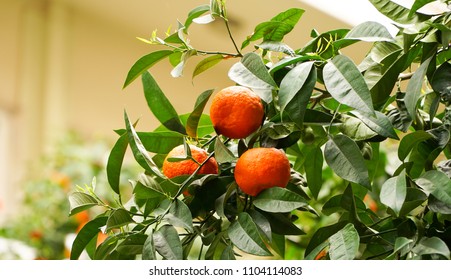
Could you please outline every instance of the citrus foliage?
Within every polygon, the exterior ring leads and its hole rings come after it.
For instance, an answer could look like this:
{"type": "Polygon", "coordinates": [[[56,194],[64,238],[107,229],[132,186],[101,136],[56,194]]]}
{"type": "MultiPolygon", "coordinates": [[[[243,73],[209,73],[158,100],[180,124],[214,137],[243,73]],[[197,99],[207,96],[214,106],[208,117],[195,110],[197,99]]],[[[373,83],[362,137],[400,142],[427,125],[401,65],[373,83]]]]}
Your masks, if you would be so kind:
{"type": "Polygon", "coordinates": [[[97,235],[100,226],[110,235],[99,247],[89,249],[90,257],[101,259],[184,259],[192,257],[193,248],[199,245],[198,257],[208,259],[234,259],[245,252],[252,255],[291,258],[289,248],[302,248],[304,259],[449,259],[451,243],[451,174],[450,170],[451,80],[450,58],[451,14],[449,8],[433,15],[421,14],[418,9],[430,2],[442,2],[449,6],[449,1],[416,1],[412,7],[407,8],[388,0],[369,0],[380,12],[395,22],[399,32],[393,36],[382,23],[366,22],[351,29],[339,29],[320,33],[313,31],[311,40],[303,46],[290,47],[282,41],[300,20],[304,11],[296,8],[289,9],[256,26],[253,32],[238,45],[229,28],[225,1],[213,0],[209,4],[194,8],[174,33],[162,39],[155,33],[143,42],[164,47],[141,58],[132,66],[125,80],[124,88],[140,77],[150,110],[162,124],[156,131],[139,131],[125,112],[125,129],[117,131],[119,138],[110,155],[107,168],[109,182],[118,199],[116,205],[106,205],[92,192],[75,192],[71,197],[71,215],[93,206],[105,207],[105,212],[88,223],[80,232],[73,247],[71,258],[75,260],[97,235]],[[227,75],[235,84],[252,89],[263,100],[265,117],[261,127],[246,138],[230,139],[216,133],[207,114],[202,113],[214,90],[208,90],[199,95],[190,114],[179,116],[148,70],[159,61],[167,58],[174,66],[171,76],[180,77],[185,65],[192,57],[203,57],[194,70],[193,78],[226,59],[237,59],[227,75]],[[291,177],[286,187],[275,187],[264,190],[254,197],[245,194],[238,188],[234,178],[234,168],[239,157],[248,150],[257,147],[273,147],[284,151],[291,162],[291,177]],[[170,179],[161,173],[162,160],[171,149],[184,143],[204,148],[219,163],[219,173],[203,175],[195,173],[170,179]],[[191,24],[207,24],[214,20],[224,21],[236,53],[199,51],[187,39],[191,24]],[[126,202],[118,186],[123,158],[128,146],[144,172],[139,178],[129,178],[134,195],[126,202]],[[340,51],[358,42],[370,42],[372,46],[365,58],[357,63],[340,51]],[[304,220],[314,220],[317,226],[304,226],[304,220]],[[394,153],[387,149],[388,144],[396,148],[394,153]],[[187,188],[190,195],[182,196],[187,188]]]}

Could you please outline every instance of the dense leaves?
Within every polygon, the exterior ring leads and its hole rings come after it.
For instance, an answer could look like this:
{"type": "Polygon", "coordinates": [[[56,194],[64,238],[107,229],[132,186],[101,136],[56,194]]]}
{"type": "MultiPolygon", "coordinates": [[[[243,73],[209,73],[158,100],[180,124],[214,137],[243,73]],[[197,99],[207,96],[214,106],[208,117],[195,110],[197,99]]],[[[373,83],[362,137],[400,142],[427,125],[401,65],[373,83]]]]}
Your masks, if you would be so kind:
{"type": "Polygon", "coordinates": [[[196,7],[189,12],[185,21],[179,22],[175,32],[161,38],[154,32],[150,38],[141,41],[163,47],[139,59],[130,69],[123,87],[141,77],[145,99],[151,112],[162,125],[152,131],[143,131],[124,114],[125,128],[116,130],[119,137],[108,158],[107,175],[111,190],[118,199],[110,206],[97,196],[94,185],[70,194],[71,215],[93,207],[103,208],[104,212],[85,225],[80,231],[73,245],[71,259],[77,259],[85,249],[93,259],[235,259],[254,255],[276,258],[330,259],[337,260],[360,259],[449,259],[451,243],[451,152],[449,143],[451,122],[450,59],[450,9],[444,9],[433,16],[419,12],[434,0],[416,0],[410,8],[389,0],[369,0],[379,12],[394,21],[397,33],[389,32],[386,26],[376,22],[364,22],[350,29],[336,29],[320,33],[312,29],[311,38],[304,46],[288,46],[283,39],[292,31],[304,12],[301,8],[291,8],[260,24],[238,45],[230,29],[225,1],[213,0],[208,4],[196,7]],[[217,134],[204,110],[215,90],[204,90],[193,103],[193,111],[180,116],[149,71],[159,60],[168,59],[174,67],[170,74],[174,77],[181,77],[188,60],[201,56],[190,78],[195,78],[225,59],[236,59],[227,74],[231,82],[250,88],[261,97],[265,110],[265,117],[260,128],[245,139],[229,139],[217,134]],[[291,178],[286,186],[269,188],[254,197],[244,194],[234,180],[234,170],[237,160],[246,150],[256,147],[275,147],[287,153],[291,168],[291,178]],[[171,158],[172,162],[193,161],[198,165],[194,172],[169,179],[162,172],[162,162],[171,149],[179,145],[196,145],[205,149],[210,159],[214,157],[219,167],[218,174],[198,174],[205,163],[195,161],[189,149],[183,158],[171,158]],[[190,44],[188,28],[194,24],[208,24],[214,21],[222,21],[235,49],[234,53],[222,51],[202,51],[190,44]],[[143,172],[128,180],[130,185],[122,186],[121,172],[128,148],[143,172]],[[363,61],[355,61],[340,50],[363,41],[371,44],[363,61]],[[97,247],[93,243],[101,228],[109,237],[97,247]],[[256,43],[250,51],[245,50],[252,43],[256,43]],[[289,237],[302,235],[301,239],[289,237]]]}

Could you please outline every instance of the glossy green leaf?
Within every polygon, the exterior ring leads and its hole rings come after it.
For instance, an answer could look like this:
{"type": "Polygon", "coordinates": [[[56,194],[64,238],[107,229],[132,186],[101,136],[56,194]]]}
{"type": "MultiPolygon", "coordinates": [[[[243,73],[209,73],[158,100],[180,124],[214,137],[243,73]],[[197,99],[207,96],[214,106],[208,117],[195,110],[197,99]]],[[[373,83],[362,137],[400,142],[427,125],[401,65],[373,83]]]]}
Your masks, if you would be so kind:
{"type": "Polygon", "coordinates": [[[437,237],[423,237],[419,242],[412,250],[415,254],[420,255],[425,255],[438,254],[443,256],[447,259],[449,260],[450,258],[450,250],[445,242],[441,239],[437,237]]]}
{"type": "Polygon", "coordinates": [[[421,22],[428,19],[429,17],[421,14],[415,13],[416,14],[411,14],[409,9],[402,6],[392,1],[388,0],[369,0],[381,13],[396,22],[402,24],[412,24],[416,23],[421,22]]]}
{"type": "Polygon", "coordinates": [[[257,225],[253,221],[250,215],[245,212],[243,212],[238,215],[237,221],[236,219],[229,227],[227,231],[230,239],[234,245],[243,251],[254,255],[261,256],[270,256],[272,255],[266,246],[259,232],[257,225]]]}
{"type": "Polygon", "coordinates": [[[68,215],[73,215],[80,212],[95,206],[99,205],[98,201],[92,196],[86,193],[80,192],[74,192],[70,194],[69,193],[68,201],[69,199],[70,209],[70,214],[68,215]]]}
{"type": "Polygon", "coordinates": [[[116,209],[112,210],[108,217],[108,219],[106,225],[106,231],[110,231],[112,229],[121,227],[127,225],[131,223],[134,223],[134,221],[131,217],[129,212],[125,209],[119,208],[120,209],[116,209]]]}
{"type": "Polygon", "coordinates": [[[329,255],[332,260],[353,260],[356,256],[358,252],[360,240],[359,235],[355,228],[353,224],[347,224],[345,227],[330,237],[329,240],[330,246],[329,251],[329,255]]]}
{"type": "Polygon", "coordinates": [[[222,55],[218,54],[214,55],[209,56],[202,60],[198,63],[193,71],[192,78],[193,79],[197,76],[216,65],[217,64],[223,60],[224,60],[224,57],[222,55]]]}
{"type": "Polygon", "coordinates": [[[160,50],[149,54],[142,57],[138,60],[135,63],[129,71],[126,79],[124,83],[123,88],[127,87],[127,86],[140,76],[157,62],[167,57],[173,53],[173,51],[169,50],[160,50]]]}
{"type": "Polygon", "coordinates": [[[261,23],[256,26],[252,35],[248,36],[241,46],[241,50],[242,49],[249,45],[250,41],[255,41],[263,38],[264,41],[282,41],[285,35],[292,31],[292,30],[299,20],[304,12],[304,10],[297,8],[291,8],[286,11],[280,13],[273,18],[269,21],[261,23]]]}
{"type": "Polygon", "coordinates": [[[307,62],[298,65],[288,72],[281,82],[279,92],[279,105],[282,116],[286,113],[292,121],[300,127],[302,127],[304,116],[317,79],[316,70],[313,62],[307,62]]]}
{"type": "Polygon", "coordinates": [[[370,91],[362,75],[355,64],[347,57],[342,55],[338,55],[331,60],[324,66],[323,75],[325,85],[330,93],[337,101],[369,115],[374,115],[374,112],[371,95],[370,91]]]}
{"type": "Polygon", "coordinates": [[[131,256],[141,255],[143,251],[143,246],[145,242],[147,239],[147,235],[142,233],[136,233],[128,236],[119,244],[116,250],[120,253],[126,255],[133,255],[131,256]]]}
{"type": "Polygon", "coordinates": [[[397,135],[391,122],[387,116],[382,113],[378,111],[375,111],[375,116],[363,114],[362,113],[357,111],[353,111],[352,113],[358,118],[367,126],[372,130],[382,136],[387,137],[398,140],[399,139],[397,135]]]}
{"type": "Polygon", "coordinates": [[[339,134],[329,140],[326,144],[324,152],[326,162],[338,176],[351,182],[357,183],[370,189],[371,185],[369,179],[368,171],[363,157],[359,148],[354,141],[345,135],[339,134]]]}
{"type": "Polygon", "coordinates": [[[349,115],[343,115],[340,120],[342,121],[342,123],[339,128],[340,128],[340,132],[348,136],[352,139],[356,141],[361,141],[369,139],[374,137],[378,134],[372,130],[363,122],[359,119],[351,116],[349,115]]]}
{"type": "Polygon", "coordinates": [[[269,242],[273,241],[272,240],[272,235],[271,226],[269,222],[265,216],[259,212],[251,209],[248,212],[254,222],[255,223],[262,234],[262,236],[269,242]]]}
{"type": "Polygon", "coordinates": [[[415,0],[415,1],[412,6],[410,10],[409,16],[413,16],[419,9],[428,4],[437,0],[415,0]]]}
{"type": "Polygon", "coordinates": [[[282,42],[278,41],[265,41],[260,44],[259,44],[255,46],[261,49],[273,52],[279,52],[284,53],[291,56],[294,56],[295,54],[294,50],[292,49],[286,44],[282,42]]]}
{"type": "Polygon", "coordinates": [[[133,126],[130,122],[126,112],[124,110],[124,115],[129,143],[133,153],[135,159],[145,170],[150,172],[160,177],[164,177],[158,167],[153,161],[143,145],[140,139],[133,126]]]}
{"type": "Polygon", "coordinates": [[[193,218],[191,215],[190,209],[188,207],[184,202],[178,199],[175,199],[171,204],[169,211],[164,217],[164,219],[170,223],[172,225],[176,227],[181,227],[185,229],[190,232],[194,231],[193,230],[193,224],[192,222],[193,218]]]}
{"type": "Polygon", "coordinates": [[[96,249],[93,260],[102,260],[115,259],[117,255],[115,251],[116,248],[119,241],[119,237],[114,235],[110,236],[108,236],[96,249]]]}
{"type": "Polygon", "coordinates": [[[228,72],[229,78],[238,84],[244,86],[248,87],[255,91],[265,102],[269,103],[272,99],[272,88],[278,87],[269,73],[262,59],[258,54],[254,53],[248,53],[243,56],[240,62],[233,65],[228,72]]]}
{"type": "Polygon", "coordinates": [[[409,239],[405,237],[397,237],[395,241],[394,250],[392,254],[385,259],[393,259],[395,255],[400,253],[403,249],[409,246],[413,243],[413,240],[409,239]]]}
{"type": "Polygon", "coordinates": [[[431,85],[434,91],[440,95],[444,100],[451,100],[451,65],[448,61],[439,66],[434,73],[431,83],[431,85]]]}
{"type": "Polygon", "coordinates": [[[365,72],[365,80],[366,80],[371,92],[373,103],[377,106],[382,106],[386,102],[398,80],[399,75],[406,69],[407,69],[412,62],[417,56],[421,50],[419,47],[415,47],[408,52],[400,56],[399,55],[400,51],[392,53],[392,54],[384,58],[382,62],[373,66],[365,72]]]}
{"type": "Polygon", "coordinates": [[[203,15],[205,13],[210,11],[210,5],[200,5],[191,10],[188,14],[188,16],[184,24],[185,29],[184,30],[185,33],[188,33],[188,29],[192,23],[194,19],[199,17],[203,15]]]}
{"type": "Polygon", "coordinates": [[[165,126],[169,129],[183,134],[186,134],[185,128],[181,122],[177,113],[172,105],[149,72],[145,71],[142,75],[142,82],[145,96],[148,106],[157,119],[165,126]]]}
{"type": "Polygon", "coordinates": [[[421,175],[421,176],[414,181],[419,186],[428,194],[432,195],[439,200],[447,204],[451,205],[451,179],[444,173],[440,171],[434,170],[430,170],[421,175]]]}
{"type": "Polygon", "coordinates": [[[213,90],[207,90],[200,94],[197,99],[193,110],[190,114],[187,120],[186,129],[188,136],[196,138],[197,136],[197,131],[199,123],[201,117],[205,107],[209,99],[213,92],[213,90]]]}
{"type": "Polygon", "coordinates": [[[181,242],[178,234],[176,230],[173,226],[169,225],[164,225],[154,232],[153,237],[153,242],[156,250],[164,259],[171,260],[179,260],[183,259],[183,250],[181,242]]]}
{"type": "Polygon", "coordinates": [[[120,184],[120,178],[123,161],[128,145],[128,136],[124,132],[119,138],[116,142],[111,151],[109,155],[106,168],[107,176],[108,181],[113,191],[118,194],[121,192],[119,188],[120,184]]]}
{"type": "Polygon", "coordinates": [[[97,237],[101,227],[105,226],[108,218],[104,216],[99,216],[84,225],[75,238],[71,248],[70,259],[75,260],[79,258],[83,251],[93,238],[97,237]]]}
{"type": "Polygon", "coordinates": [[[382,203],[393,210],[396,215],[399,214],[404,203],[406,198],[407,189],[407,185],[406,178],[404,170],[402,173],[395,177],[390,178],[382,185],[380,193],[380,199],[382,203]]]}
{"type": "MultiPolygon", "coordinates": [[[[171,131],[165,128],[163,129],[157,129],[151,132],[142,132],[138,131],[136,132],[139,139],[141,140],[142,144],[146,150],[152,153],[161,154],[166,154],[170,152],[173,148],[179,145],[183,144],[184,135],[177,132],[171,131]]],[[[125,128],[115,131],[121,135],[126,132],[125,128]]]]}
{"type": "Polygon", "coordinates": [[[305,198],[296,193],[284,188],[277,187],[274,187],[264,190],[258,195],[257,195],[253,201],[254,206],[264,211],[269,212],[276,213],[285,212],[289,212],[298,208],[306,206],[308,204],[305,198]]]}
{"type": "Polygon", "coordinates": [[[323,175],[322,177],[324,160],[322,151],[319,147],[315,146],[314,148],[308,150],[305,157],[309,160],[304,163],[305,174],[306,172],[307,185],[312,194],[315,199],[317,199],[323,183],[323,175]]]}
{"type": "Polygon", "coordinates": [[[385,41],[389,42],[395,40],[391,35],[386,26],[385,26],[380,23],[372,21],[367,21],[369,22],[364,22],[356,26],[349,31],[343,39],[338,40],[333,43],[336,48],[343,48],[347,46],[360,41],[371,42],[381,42],[385,41]]]}
{"type": "Polygon", "coordinates": [[[347,221],[341,221],[334,224],[320,228],[314,232],[312,237],[310,239],[309,243],[306,248],[305,252],[305,256],[307,256],[319,246],[323,246],[325,245],[320,245],[325,242],[328,243],[328,238],[338,232],[345,227],[348,223],[347,221]]]}
{"type": "Polygon", "coordinates": [[[425,141],[432,138],[433,137],[431,134],[421,130],[420,130],[413,132],[406,135],[402,138],[398,147],[398,158],[403,162],[412,150],[417,145],[421,142],[425,141]]]}
{"type": "Polygon", "coordinates": [[[406,90],[406,94],[404,100],[406,107],[407,111],[412,119],[415,119],[416,115],[416,110],[418,101],[421,95],[422,87],[425,81],[426,73],[428,69],[430,63],[434,56],[431,56],[429,59],[425,60],[415,72],[409,82],[406,90]]]}
{"type": "Polygon", "coordinates": [[[221,140],[222,139],[217,138],[215,142],[214,148],[215,152],[215,158],[218,163],[223,163],[232,162],[236,161],[236,159],[232,152],[229,150],[221,140]]]}

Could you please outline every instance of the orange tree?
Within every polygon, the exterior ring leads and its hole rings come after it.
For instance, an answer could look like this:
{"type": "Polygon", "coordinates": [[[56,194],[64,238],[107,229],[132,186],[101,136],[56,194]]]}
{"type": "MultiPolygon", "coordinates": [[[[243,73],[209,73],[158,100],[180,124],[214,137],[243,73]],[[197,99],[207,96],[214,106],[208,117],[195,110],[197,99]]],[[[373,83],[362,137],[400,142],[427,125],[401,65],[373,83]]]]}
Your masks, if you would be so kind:
{"type": "MultiPolygon", "coordinates": [[[[125,128],[116,131],[119,137],[111,151],[107,166],[108,181],[117,198],[115,205],[104,203],[91,187],[70,194],[71,215],[94,206],[106,208],[104,213],[89,221],[80,231],[73,244],[71,258],[76,260],[84,249],[92,259],[234,259],[238,256],[274,256],[278,258],[333,259],[449,259],[451,243],[451,173],[450,169],[451,81],[451,25],[450,0],[416,0],[410,8],[388,0],[368,0],[384,15],[393,20],[397,33],[393,35],[379,22],[365,22],[350,29],[338,29],[320,33],[311,31],[311,40],[304,46],[293,48],[282,41],[305,12],[297,7],[289,9],[258,25],[239,45],[229,29],[225,0],[213,0],[208,4],[194,8],[174,33],[161,38],[155,33],[143,42],[160,47],[136,61],[126,77],[124,88],[140,77],[149,109],[162,124],[155,131],[140,131],[125,112],[125,128]],[[193,73],[193,78],[225,59],[237,59],[228,74],[232,84],[248,88],[259,97],[264,110],[263,119],[245,117],[234,120],[240,123],[261,122],[250,134],[229,138],[221,134],[204,109],[214,90],[207,90],[199,95],[190,114],[179,115],[148,70],[159,61],[167,59],[174,65],[171,75],[178,78],[189,58],[202,56],[193,73]],[[290,172],[288,182],[272,183],[271,169],[284,170],[278,166],[283,160],[267,160],[262,166],[252,165],[253,156],[246,158],[247,172],[243,181],[270,183],[259,192],[243,192],[235,180],[235,167],[241,156],[254,148],[274,148],[289,159],[290,172]],[[214,20],[222,21],[235,48],[235,53],[197,50],[188,40],[188,30],[192,24],[207,24],[214,20]],[[129,178],[133,196],[125,197],[119,186],[123,159],[128,147],[144,172],[136,178],[129,178]],[[188,161],[197,165],[192,174],[169,178],[161,172],[164,159],[170,162],[188,161]],[[364,59],[358,63],[340,52],[343,48],[364,41],[372,46],[364,59]],[[421,8],[431,2],[442,4],[443,10],[432,15],[420,12],[421,8]],[[201,175],[199,170],[214,156],[219,171],[201,175]],[[201,162],[194,159],[192,145],[205,150],[208,156],[201,162]],[[183,152],[174,157],[165,158],[173,148],[183,144],[183,152]],[[97,247],[95,241],[100,229],[109,236],[97,247]]],[[[244,107],[219,106],[231,110],[218,118],[227,118],[244,107]]]]}

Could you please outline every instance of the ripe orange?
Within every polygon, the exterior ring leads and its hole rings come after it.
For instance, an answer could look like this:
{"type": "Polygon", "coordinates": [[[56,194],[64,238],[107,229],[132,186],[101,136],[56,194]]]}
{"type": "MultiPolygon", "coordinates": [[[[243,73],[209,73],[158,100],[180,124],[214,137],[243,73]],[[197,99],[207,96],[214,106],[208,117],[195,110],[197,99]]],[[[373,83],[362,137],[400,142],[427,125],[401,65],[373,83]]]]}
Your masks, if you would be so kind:
{"type": "Polygon", "coordinates": [[[233,139],[245,138],[255,131],[261,126],[264,116],[264,108],[260,97],[248,88],[241,86],[231,86],[221,90],[213,97],[210,109],[210,117],[213,125],[217,133],[233,139]]]}
{"type": "Polygon", "coordinates": [[[286,187],[290,179],[291,170],[289,160],[284,152],[275,148],[267,148],[261,147],[247,150],[246,152],[241,155],[237,162],[234,173],[235,180],[239,187],[243,192],[252,196],[258,195],[262,190],[274,187],[286,187]]]}
{"type": "MultiPolygon", "coordinates": [[[[189,159],[178,161],[172,161],[172,162],[167,159],[171,158],[182,157],[186,155],[184,145],[179,145],[170,151],[164,160],[162,170],[164,175],[168,177],[168,178],[172,178],[183,175],[189,175],[193,174],[200,164],[206,160],[209,154],[204,150],[198,147],[193,145],[189,145],[191,151],[191,155],[193,159],[189,159]]],[[[199,171],[198,174],[218,174],[218,165],[215,159],[212,157],[205,163],[199,171]]]]}

